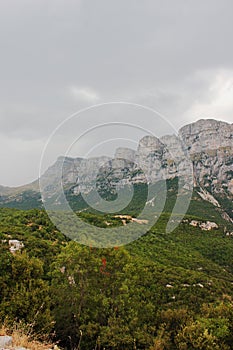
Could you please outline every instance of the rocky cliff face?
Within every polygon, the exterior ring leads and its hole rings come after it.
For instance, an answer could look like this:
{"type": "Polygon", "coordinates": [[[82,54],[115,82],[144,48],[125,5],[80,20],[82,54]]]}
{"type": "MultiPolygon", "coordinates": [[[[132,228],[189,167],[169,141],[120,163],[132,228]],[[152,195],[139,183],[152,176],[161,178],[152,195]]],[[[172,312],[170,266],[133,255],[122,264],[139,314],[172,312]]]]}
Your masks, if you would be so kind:
{"type": "Polygon", "coordinates": [[[115,188],[130,183],[152,183],[162,179],[169,179],[178,176],[188,176],[192,173],[195,186],[199,186],[213,193],[226,193],[230,198],[233,194],[233,124],[229,124],[224,122],[213,120],[199,120],[180,129],[178,136],[172,135],[163,136],[160,140],[153,136],[147,136],[140,140],[138,147],[136,151],[125,148],[120,148],[116,150],[114,160],[107,157],[102,157],[86,159],[76,158],[76,159],[60,157],[57,161],[43,176],[43,182],[47,184],[46,190],[50,196],[56,192],[57,177],[62,168],[62,178],[64,187],[68,186],[72,184],[74,193],[85,192],[90,192],[96,185],[104,186],[108,184],[115,188]]]}
{"type": "MultiPolygon", "coordinates": [[[[232,217],[233,209],[232,203],[233,195],[233,124],[212,120],[200,120],[194,123],[182,127],[177,135],[166,135],[159,139],[150,135],[141,139],[136,150],[125,148],[118,148],[113,159],[106,157],[100,157],[85,159],[80,158],[60,157],[45,173],[41,178],[44,199],[55,198],[61,189],[61,178],[64,189],[75,195],[82,193],[88,193],[97,188],[100,194],[105,191],[109,191],[114,194],[120,188],[129,184],[154,183],[162,179],[172,179],[176,177],[182,177],[188,185],[192,186],[192,181],[201,198],[210,202],[217,207],[221,207],[223,201],[229,209],[227,213],[232,217]]],[[[0,205],[6,203],[14,201],[12,205],[19,204],[22,194],[26,193],[25,202],[32,192],[39,207],[41,203],[37,197],[39,187],[37,182],[18,188],[6,188],[0,187],[0,205]]]]}
{"type": "Polygon", "coordinates": [[[224,191],[229,194],[233,194],[233,124],[230,124],[214,120],[201,120],[197,122],[186,126],[181,129],[179,133],[181,138],[183,139],[191,158],[193,164],[195,181],[196,185],[200,185],[210,189],[215,192],[222,192],[224,191]]]}

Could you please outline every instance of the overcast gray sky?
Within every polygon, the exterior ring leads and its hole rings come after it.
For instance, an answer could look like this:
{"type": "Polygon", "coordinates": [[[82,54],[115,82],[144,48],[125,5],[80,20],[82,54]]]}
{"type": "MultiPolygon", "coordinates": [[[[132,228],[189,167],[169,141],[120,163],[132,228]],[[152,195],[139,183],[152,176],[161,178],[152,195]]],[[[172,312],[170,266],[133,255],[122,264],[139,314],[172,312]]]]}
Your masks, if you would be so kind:
{"type": "Polygon", "coordinates": [[[233,110],[233,2],[229,0],[116,0],[0,0],[0,116],[1,128],[0,132],[1,164],[0,185],[19,185],[29,182],[38,177],[40,157],[47,138],[60,122],[82,108],[110,101],[126,101],[145,105],[155,109],[165,116],[176,128],[201,118],[214,118],[232,122],[233,110]]]}

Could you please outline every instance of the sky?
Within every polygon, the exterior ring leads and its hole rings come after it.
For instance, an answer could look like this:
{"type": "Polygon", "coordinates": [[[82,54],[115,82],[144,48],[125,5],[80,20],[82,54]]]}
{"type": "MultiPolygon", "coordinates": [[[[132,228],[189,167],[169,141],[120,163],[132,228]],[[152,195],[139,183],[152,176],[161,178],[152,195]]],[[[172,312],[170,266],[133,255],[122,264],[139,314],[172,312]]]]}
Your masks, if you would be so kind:
{"type": "Polygon", "coordinates": [[[233,2],[229,0],[142,0],[0,0],[0,7],[0,154],[1,168],[0,185],[13,186],[25,184],[38,178],[41,158],[48,139],[55,129],[61,137],[57,137],[53,144],[54,153],[48,157],[48,162],[55,160],[56,156],[64,153],[64,148],[71,131],[73,140],[81,135],[87,135],[84,143],[90,145],[86,148],[80,144],[79,150],[71,152],[73,156],[82,155],[82,147],[89,151],[97,143],[107,144],[96,152],[112,153],[114,148],[121,145],[127,146],[136,145],[139,138],[151,130],[159,135],[165,127],[165,133],[170,133],[172,129],[176,131],[182,126],[202,118],[214,118],[232,123],[233,109],[233,2]],[[137,128],[121,130],[114,126],[110,129],[101,129],[102,142],[90,132],[84,133],[100,123],[115,122],[141,125],[140,133],[137,128]],[[80,110],[102,104],[106,105],[81,112],[75,124],[70,124],[70,129],[60,133],[59,125],[80,110]],[[112,102],[126,102],[125,108],[119,112],[118,105],[108,105],[112,102]],[[139,115],[135,111],[134,105],[144,105],[147,109],[138,107],[139,115]],[[150,115],[149,109],[158,111],[154,117],[150,115]],[[117,138],[125,140],[116,141],[104,142],[117,138]]]}

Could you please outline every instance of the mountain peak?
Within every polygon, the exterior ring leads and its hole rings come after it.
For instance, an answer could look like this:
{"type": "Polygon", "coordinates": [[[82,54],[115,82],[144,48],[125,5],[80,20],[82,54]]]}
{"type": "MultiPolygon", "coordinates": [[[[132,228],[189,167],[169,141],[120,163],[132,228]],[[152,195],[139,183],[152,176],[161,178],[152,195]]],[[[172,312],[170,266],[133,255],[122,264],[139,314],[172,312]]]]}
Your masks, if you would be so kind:
{"type": "Polygon", "coordinates": [[[145,136],[139,141],[138,150],[145,149],[153,151],[159,149],[164,146],[160,139],[156,137],[151,135],[146,135],[148,136],[145,136]]]}

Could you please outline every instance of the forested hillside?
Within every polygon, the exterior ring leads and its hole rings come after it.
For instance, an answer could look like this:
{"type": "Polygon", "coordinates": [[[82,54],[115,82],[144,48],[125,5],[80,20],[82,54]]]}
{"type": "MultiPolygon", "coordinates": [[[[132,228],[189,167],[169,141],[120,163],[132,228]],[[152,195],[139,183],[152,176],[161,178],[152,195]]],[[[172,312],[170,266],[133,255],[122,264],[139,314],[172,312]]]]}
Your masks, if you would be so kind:
{"type": "MultiPolygon", "coordinates": [[[[24,322],[31,325],[33,333],[39,335],[48,334],[51,340],[58,341],[60,346],[69,349],[179,349],[232,349],[233,339],[232,323],[233,319],[233,237],[219,215],[207,208],[217,227],[206,231],[198,226],[193,226],[193,220],[205,225],[205,210],[202,217],[187,215],[176,230],[170,234],[165,234],[165,228],[169,215],[164,213],[154,227],[140,239],[124,247],[117,247],[110,249],[100,249],[83,246],[67,239],[52,225],[44,211],[35,209],[27,211],[12,209],[0,209],[0,231],[1,247],[0,264],[1,268],[0,287],[0,314],[1,322],[10,325],[16,322],[24,322]],[[10,250],[13,239],[22,243],[14,250],[10,250]]],[[[81,217],[91,223],[104,226],[107,217],[92,213],[83,213],[81,217]]],[[[107,218],[115,225],[122,225],[121,219],[107,218]]],[[[200,211],[204,206],[195,202],[200,211]]]]}

